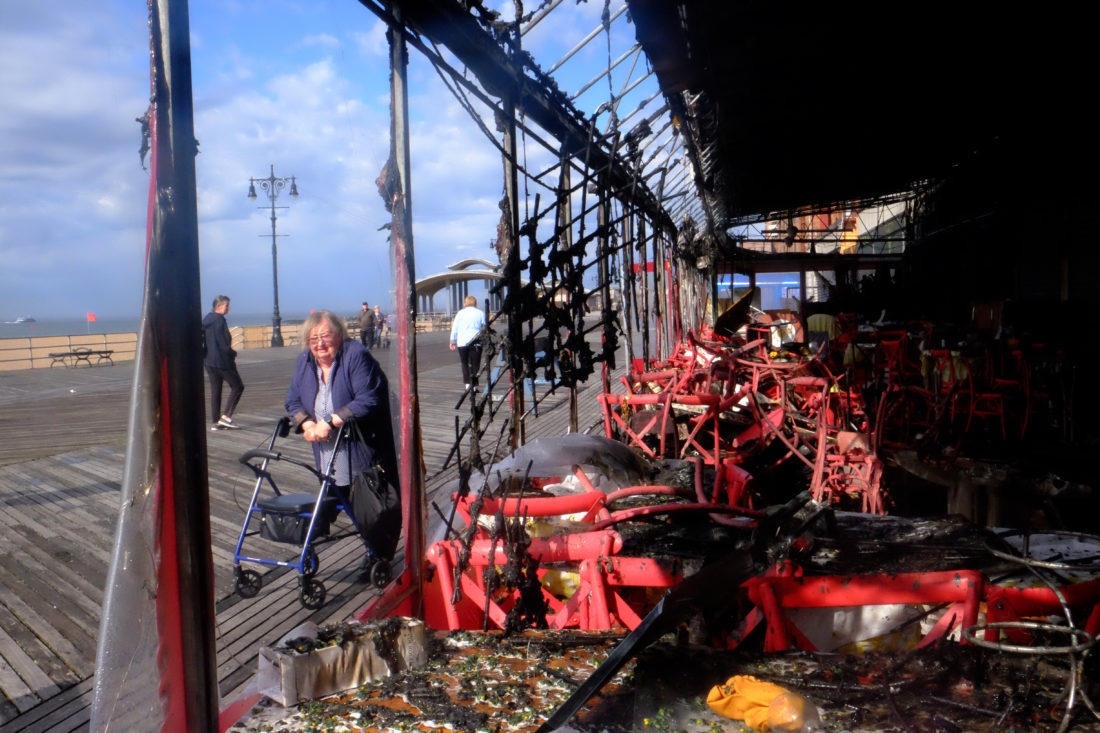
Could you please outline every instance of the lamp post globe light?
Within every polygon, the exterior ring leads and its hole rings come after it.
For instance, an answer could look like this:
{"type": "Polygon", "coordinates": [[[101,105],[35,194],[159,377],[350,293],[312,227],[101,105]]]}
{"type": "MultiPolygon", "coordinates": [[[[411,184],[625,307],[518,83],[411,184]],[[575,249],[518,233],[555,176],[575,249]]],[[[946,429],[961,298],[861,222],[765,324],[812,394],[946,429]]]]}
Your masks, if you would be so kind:
{"type": "Polygon", "coordinates": [[[269,177],[265,178],[250,178],[250,184],[247,196],[254,201],[257,197],[256,189],[257,185],[269,197],[270,211],[272,249],[274,305],[272,321],[273,328],[271,340],[271,347],[282,347],[284,344],[281,332],[281,319],[279,311],[278,288],[276,216],[276,209],[285,207],[276,207],[276,200],[279,194],[290,183],[289,195],[293,198],[297,198],[299,194],[294,176],[286,177],[275,177],[274,172],[274,166],[271,164],[269,177]]]}

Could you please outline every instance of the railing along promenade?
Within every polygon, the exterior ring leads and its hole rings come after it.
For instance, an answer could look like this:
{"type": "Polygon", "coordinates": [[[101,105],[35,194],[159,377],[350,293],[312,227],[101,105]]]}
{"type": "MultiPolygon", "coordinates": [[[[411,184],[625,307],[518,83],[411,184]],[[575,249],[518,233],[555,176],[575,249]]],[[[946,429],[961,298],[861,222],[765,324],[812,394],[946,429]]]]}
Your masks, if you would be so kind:
{"type": "MultiPolygon", "coordinates": [[[[75,363],[72,359],[60,360],[58,354],[70,354],[79,350],[110,351],[110,362],[133,360],[137,349],[137,332],[101,334],[81,334],[50,336],[34,336],[0,339],[0,372],[7,371],[79,365],[95,366],[97,361],[75,363]]],[[[238,350],[268,347],[271,343],[272,325],[235,326],[230,328],[234,348],[238,350]]],[[[417,333],[423,333],[449,328],[451,316],[443,314],[419,314],[417,318],[417,333]]],[[[299,345],[298,330],[299,322],[281,325],[286,346],[299,345]]],[[[359,329],[356,319],[347,319],[347,325],[351,336],[358,339],[359,329]]]]}

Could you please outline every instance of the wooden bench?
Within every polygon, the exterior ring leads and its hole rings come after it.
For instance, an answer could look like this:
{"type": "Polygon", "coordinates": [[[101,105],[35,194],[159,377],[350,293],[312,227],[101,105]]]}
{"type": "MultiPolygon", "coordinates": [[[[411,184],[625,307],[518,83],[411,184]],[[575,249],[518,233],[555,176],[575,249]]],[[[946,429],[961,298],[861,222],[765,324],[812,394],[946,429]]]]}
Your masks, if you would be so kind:
{"type": "Polygon", "coordinates": [[[92,366],[92,357],[96,357],[96,366],[104,363],[113,364],[112,356],[113,350],[104,349],[100,350],[83,347],[76,347],[69,351],[59,352],[52,352],[48,354],[51,361],[50,367],[60,364],[67,366],[78,366],[82,364],[92,366]]]}

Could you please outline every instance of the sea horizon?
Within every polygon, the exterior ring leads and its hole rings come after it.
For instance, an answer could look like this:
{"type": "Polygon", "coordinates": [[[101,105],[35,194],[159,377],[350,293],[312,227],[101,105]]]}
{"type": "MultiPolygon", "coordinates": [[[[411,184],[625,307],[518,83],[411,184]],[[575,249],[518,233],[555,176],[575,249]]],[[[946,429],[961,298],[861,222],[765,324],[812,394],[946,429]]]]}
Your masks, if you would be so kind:
{"type": "MultiPolygon", "coordinates": [[[[96,316],[93,322],[85,317],[37,318],[28,323],[14,323],[15,318],[11,317],[0,323],[0,340],[6,339],[85,335],[92,334],[136,333],[140,322],[140,316],[121,317],[115,316],[96,316]]],[[[270,325],[272,320],[271,314],[238,314],[231,311],[227,318],[230,327],[270,325]]],[[[302,323],[307,314],[281,315],[282,325],[302,323]]]]}

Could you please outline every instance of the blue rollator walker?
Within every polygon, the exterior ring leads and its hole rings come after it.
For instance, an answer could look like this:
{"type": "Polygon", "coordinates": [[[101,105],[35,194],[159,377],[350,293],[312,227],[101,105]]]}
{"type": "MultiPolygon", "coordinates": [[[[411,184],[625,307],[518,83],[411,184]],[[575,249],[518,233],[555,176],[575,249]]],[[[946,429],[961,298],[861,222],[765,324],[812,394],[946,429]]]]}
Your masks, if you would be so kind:
{"type": "Polygon", "coordinates": [[[389,563],[376,557],[352,511],[348,498],[334,482],[334,462],[340,453],[338,449],[349,433],[348,425],[342,426],[334,443],[332,455],[323,473],[312,464],[282,454],[274,449],[277,439],[289,436],[290,420],[285,416],[277,424],[266,449],[252,449],[240,456],[239,461],[251,469],[256,476],[256,482],[234,554],[234,575],[235,591],[243,598],[255,598],[262,586],[262,577],[256,570],[240,568],[241,561],[269,566],[294,568],[300,575],[299,601],[304,607],[315,610],[323,606],[326,595],[325,585],[314,577],[319,569],[319,561],[315,545],[358,535],[362,541],[367,554],[364,569],[371,582],[381,588],[391,580],[389,563]],[[282,493],[269,469],[272,461],[288,462],[306,469],[318,479],[320,486],[316,493],[282,493]],[[293,561],[264,558],[241,554],[246,537],[256,535],[275,542],[300,545],[300,552],[293,561]],[[330,534],[330,524],[343,510],[351,521],[352,529],[342,533],[330,534]]]}

